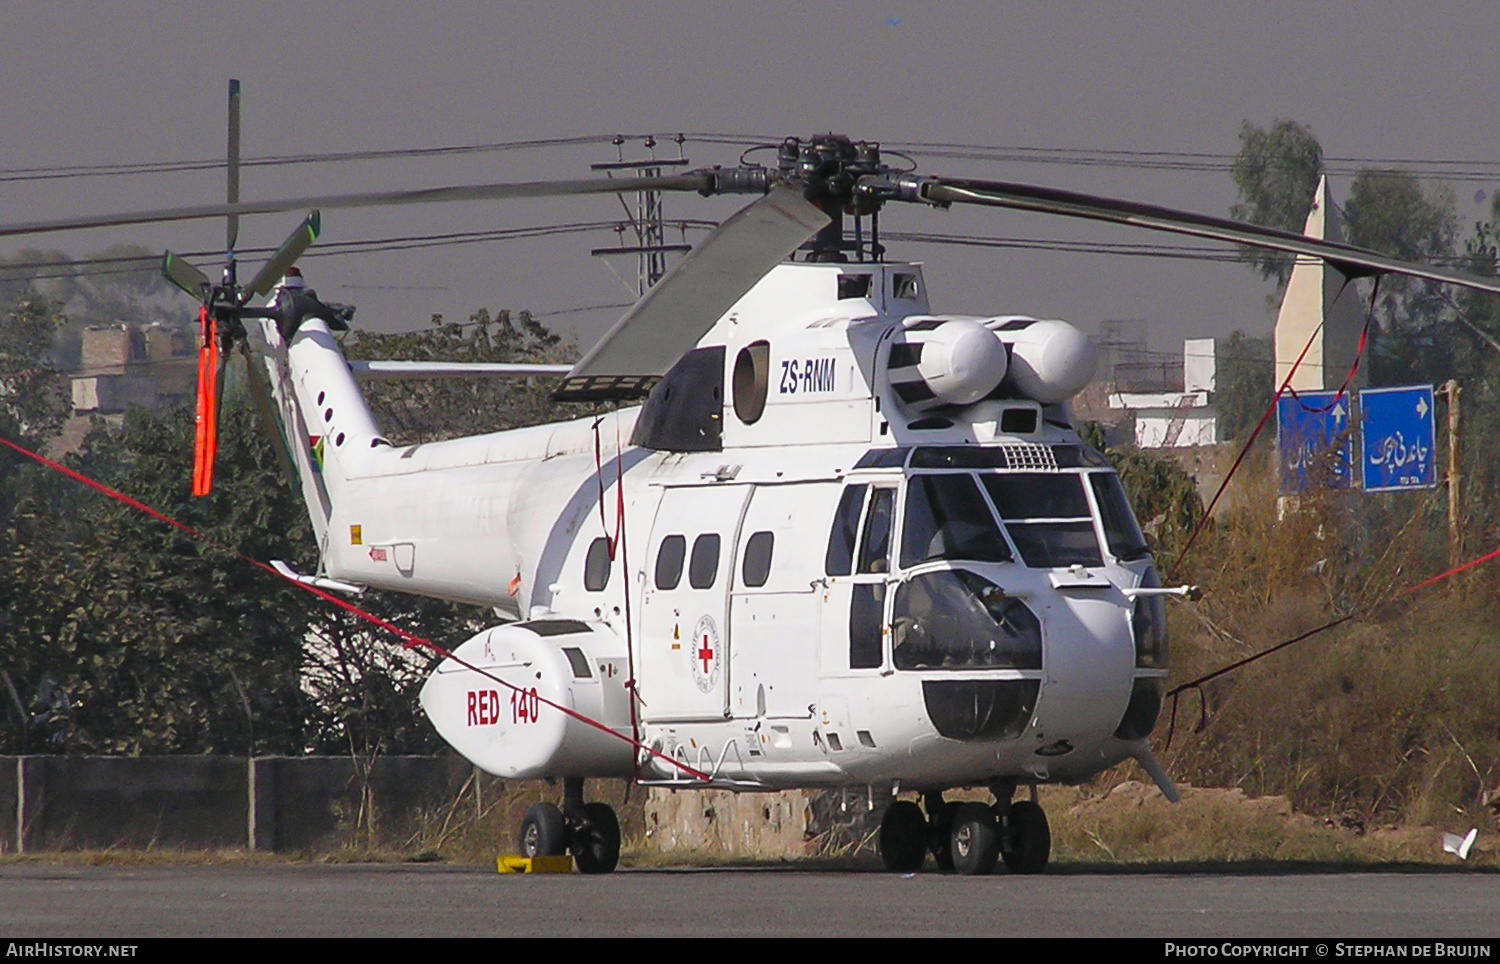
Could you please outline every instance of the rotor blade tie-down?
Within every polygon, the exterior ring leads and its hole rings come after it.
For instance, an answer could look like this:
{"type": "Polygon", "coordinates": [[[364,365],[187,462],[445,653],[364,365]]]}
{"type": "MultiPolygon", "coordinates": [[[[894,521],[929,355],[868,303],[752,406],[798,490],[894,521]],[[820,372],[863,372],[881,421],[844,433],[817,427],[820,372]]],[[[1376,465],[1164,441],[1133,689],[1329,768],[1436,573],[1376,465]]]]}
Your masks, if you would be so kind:
{"type": "MultiPolygon", "coordinates": [[[[522,688],[464,660],[433,642],[322,590],[284,575],[268,564],[243,553],[196,529],[112,488],[0,436],[0,445],[190,536],[274,577],[280,582],[300,589],[402,639],[406,648],[425,648],[514,692],[521,692],[522,688]]],[[[712,779],[709,775],[633,737],[620,734],[605,724],[573,709],[543,697],[531,696],[568,717],[624,742],[654,758],[662,760],[693,778],[706,782],[712,779]]]]}
{"type": "MultiPolygon", "coordinates": [[[[608,532],[604,506],[604,491],[600,426],[603,416],[596,416],[592,425],[599,492],[599,510],[610,561],[614,561],[617,548],[625,577],[623,581],[625,630],[627,648],[627,678],[623,684],[629,696],[631,734],[636,746],[640,745],[638,705],[646,702],[639,696],[634,667],[634,653],[628,557],[625,541],[625,502],[623,494],[623,447],[619,429],[619,412],[615,409],[616,440],[617,492],[617,517],[615,538],[611,539],[608,532]]],[[[636,754],[633,763],[634,780],[641,780],[640,755],[636,754]]]]}
{"type": "MultiPolygon", "coordinates": [[[[1164,694],[1172,700],[1168,732],[1164,748],[1170,748],[1174,732],[1179,699],[1181,694],[1191,689],[1200,695],[1200,720],[1194,732],[1200,732],[1207,726],[1206,696],[1202,688],[1204,684],[1272,654],[1356,618],[1359,613],[1349,613],[1207,674],[1180,684],[1164,694]]],[[[1479,566],[1500,559],[1500,548],[1402,589],[1366,611],[1373,611],[1383,604],[1390,604],[1479,566]]]]}
{"type": "MultiPolygon", "coordinates": [[[[1377,274],[1366,318],[1358,340],[1355,353],[1349,369],[1334,398],[1327,405],[1315,407],[1309,405],[1301,399],[1295,388],[1288,385],[1286,390],[1304,412],[1311,414],[1324,414],[1341,402],[1346,395],[1357,373],[1366,345],[1369,330],[1372,323],[1376,292],[1378,292],[1379,277],[1377,274]]],[[[1338,294],[1342,294],[1343,288],[1350,284],[1350,279],[1346,279],[1338,294]]]]}

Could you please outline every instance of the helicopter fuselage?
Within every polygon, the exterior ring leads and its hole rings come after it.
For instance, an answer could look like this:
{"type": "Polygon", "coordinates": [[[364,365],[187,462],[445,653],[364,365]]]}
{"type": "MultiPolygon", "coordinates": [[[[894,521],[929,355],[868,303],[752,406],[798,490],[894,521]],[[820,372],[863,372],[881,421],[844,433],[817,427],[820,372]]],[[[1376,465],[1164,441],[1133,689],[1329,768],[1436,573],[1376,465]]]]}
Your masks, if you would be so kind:
{"type": "Polygon", "coordinates": [[[415,446],[394,446],[382,439],[332,338],[320,322],[306,324],[271,370],[287,424],[299,418],[318,453],[302,452],[303,486],[323,543],[324,575],[336,580],[483,604],[508,619],[456,648],[456,655],[506,682],[505,687],[447,660],[423,688],[423,704],[442,736],[479,767],[511,778],[642,776],[645,782],[701,786],[701,779],[548,707],[564,705],[731,788],[894,785],[918,788],[1082,780],[1132,755],[1154,724],[1167,665],[1158,577],[1114,471],[1076,436],[1058,399],[1047,395],[1047,352],[1031,352],[1028,368],[1005,334],[1057,323],[929,316],[919,265],[786,264],[767,275],[669,374],[645,404],[589,419],[415,446]],[[973,371],[1008,363],[1011,376],[997,388],[973,371]]]}

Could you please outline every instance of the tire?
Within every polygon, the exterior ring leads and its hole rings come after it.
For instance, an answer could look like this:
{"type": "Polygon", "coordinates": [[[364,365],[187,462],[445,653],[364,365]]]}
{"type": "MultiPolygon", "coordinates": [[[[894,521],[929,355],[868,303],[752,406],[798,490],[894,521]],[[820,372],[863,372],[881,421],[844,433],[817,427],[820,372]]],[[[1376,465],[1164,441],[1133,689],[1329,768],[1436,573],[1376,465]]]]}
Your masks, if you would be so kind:
{"type": "Polygon", "coordinates": [[[951,847],[951,831],[953,815],[957,805],[947,801],[940,809],[935,817],[928,825],[928,833],[929,849],[939,870],[944,873],[951,873],[955,870],[951,847]]]}
{"type": "Polygon", "coordinates": [[[567,853],[568,835],[566,823],[560,809],[551,803],[537,803],[527,810],[520,825],[517,841],[519,851],[523,857],[550,856],[561,856],[567,853]]]}
{"type": "Polygon", "coordinates": [[[613,871],[618,864],[621,842],[621,833],[617,817],[613,809],[607,804],[597,802],[585,804],[583,822],[573,830],[570,846],[578,872],[585,874],[605,874],[613,871]]]}
{"type": "Polygon", "coordinates": [[[964,803],[955,806],[950,833],[950,850],[955,871],[964,875],[984,875],[992,872],[1000,855],[1000,829],[990,808],[984,804],[964,803]]]}
{"type": "Polygon", "coordinates": [[[892,872],[909,873],[919,870],[924,862],[927,854],[927,822],[919,806],[911,801],[898,800],[893,802],[887,809],[882,819],[879,831],[879,850],[885,869],[892,872]]]}
{"type": "Polygon", "coordinates": [[[1044,871],[1050,856],[1050,829],[1044,810],[1038,805],[1030,801],[1018,801],[1011,805],[1006,830],[1006,846],[1003,852],[1003,859],[1009,871],[1016,874],[1039,874],[1044,871]]]}

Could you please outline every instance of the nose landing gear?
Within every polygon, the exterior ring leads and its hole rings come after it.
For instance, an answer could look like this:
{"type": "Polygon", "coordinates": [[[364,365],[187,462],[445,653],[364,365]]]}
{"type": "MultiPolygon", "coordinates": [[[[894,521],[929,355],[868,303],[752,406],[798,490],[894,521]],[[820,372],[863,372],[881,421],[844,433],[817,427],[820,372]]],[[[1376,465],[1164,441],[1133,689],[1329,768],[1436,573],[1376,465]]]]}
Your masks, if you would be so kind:
{"type": "Polygon", "coordinates": [[[1050,855],[1050,830],[1044,811],[1035,801],[1011,801],[1015,786],[999,783],[991,786],[996,798],[996,804],[945,802],[937,791],[925,795],[927,815],[912,801],[894,801],[886,810],[879,832],[879,847],[885,869],[902,873],[912,873],[920,869],[930,851],[940,871],[970,875],[989,874],[1002,859],[1009,873],[1034,875],[1044,871],[1050,855]]]}
{"type": "Polygon", "coordinates": [[[600,874],[612,872],[618,864],[621,836],[618,819],[612,807],[602,802],[583,803],[583,778],[564,778],[564,805],[561,809],[550,803],[537,803],[527,810],[519,827],[518,846],[523,857],[560,856],[571,851],[579,873],[600,874]]]}

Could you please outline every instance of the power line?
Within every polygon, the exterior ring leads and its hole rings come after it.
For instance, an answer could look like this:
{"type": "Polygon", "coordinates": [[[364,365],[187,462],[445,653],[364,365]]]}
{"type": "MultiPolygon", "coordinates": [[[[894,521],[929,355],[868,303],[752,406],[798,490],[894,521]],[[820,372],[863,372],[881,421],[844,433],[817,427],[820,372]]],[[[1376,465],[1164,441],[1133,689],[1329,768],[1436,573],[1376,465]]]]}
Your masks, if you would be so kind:
{"type": "MultiPolygon", "coordinates": [[[[587,144],[610,143],[618,134],[597,134],[573,137],[537,139],[419,148],[272,155],[242,158],[240,167],[261,167],[423,157],[448,156],[587,144]]],[[[108,165],[71,165],[0,169],[0,182],[28,181],[83,177],[118,176],[224,169],[227,165],[224,158],[127,163],[108,165]]]]}
{"type": "MultiPolygon", "coordinates": [[[[1238,155],[1212,152],[1045,147],[944,142],[916,142],[884,141],[886,147],[931,158],[981,160],[994,162],[1197,172],[1226,172],[1232,170],[1238,155]]],[[[274,155],[243,158],[242,167],[265,167],[463,155],[610,143],[623,136],[632,140],[650,137],[675,138],[677,133],[625,135],[600,134],[428,147],[274,155]]],[[[1426,180],[1469,182],[1500,180],[1500,161],[1437,158],[1325,156],[1322,160],[1325,173],[1350,176],[1364,169],[1403,169],[1426,180]]],[[[173,173],[223,169],[227,163],[220,157],[187,160],[140,162],[105,165],[61,165],[0,169],[0,183],[77,178],[173,173]]],[[[713,132],[685,132],[680,135],[688,142],[748,149],[775,149],[784,138],[778,136],[713,132]]]]}

